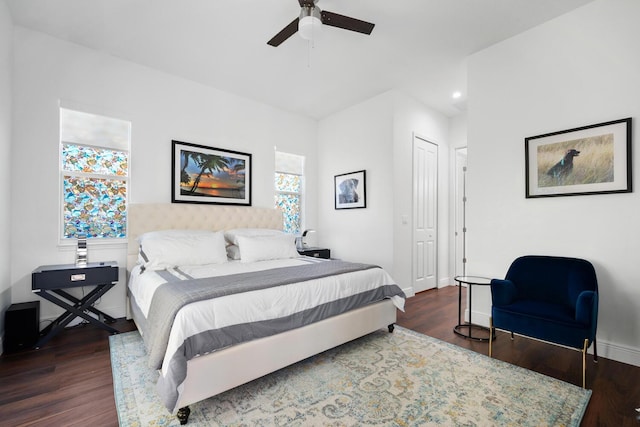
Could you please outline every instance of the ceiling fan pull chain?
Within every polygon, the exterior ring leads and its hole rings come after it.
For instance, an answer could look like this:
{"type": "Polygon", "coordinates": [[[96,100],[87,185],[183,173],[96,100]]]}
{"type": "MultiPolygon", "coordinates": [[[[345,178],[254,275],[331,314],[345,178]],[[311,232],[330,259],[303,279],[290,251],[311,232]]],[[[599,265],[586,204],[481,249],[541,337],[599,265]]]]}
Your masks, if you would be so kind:
{"type": "Polygon", "coordinates": [[[308,40],[307,43],[307,68],[311,68],[311,55],[312,49],[315,49],[315,41],[313,40],[308,40]]]}

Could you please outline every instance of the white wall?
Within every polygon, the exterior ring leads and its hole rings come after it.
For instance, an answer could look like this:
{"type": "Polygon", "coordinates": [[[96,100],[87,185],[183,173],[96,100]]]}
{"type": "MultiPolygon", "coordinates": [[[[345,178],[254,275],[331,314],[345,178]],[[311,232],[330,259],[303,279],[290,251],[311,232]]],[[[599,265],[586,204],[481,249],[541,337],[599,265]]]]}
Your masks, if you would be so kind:
{"type": "Polygon", "coordinates": [[[449,134],[450,144],[452,149],[462,148],[467,146],[467,122],[468,120],[466,112],[462,113],[449,119],[449,134]]]}
{"type": "Polygon", "coordinates": [[[366,262],[379,265],[391,271],[393,267],[393,231],[391,227],[393,219],[393,206],[389,199],[393,193],[392,166],[393,150],[392,143],[393,135],[392,97],[390,93],[386,93],[332,115],[320,121],[318,127],[318,218],[317,237],[319,245],[330,248],[332,257],[358,262],[366,262]],[[334,176],[366,169],[366,209],[334,210],[334,176]]]}
{"type": "MultiPolygon", "coordinates": [[[[595,266],[599,280],[600,302],[598,333],[598,351],[605,357],[640,366],[640,293],[639,278],[640,233],[638,180],[634,177],[634,193],[533,199],[525,199],[524,144],[525,137],[633,116],[636,130],[640,113],[640,57],[638,53],[640,3],[636,0],[599,0],[472,56],[469,61],[468,184],[468,245],[469,273],[502,278],[513,258],[525,254],[544,254],[582,257],[590,260],[595,266]]],[[[486,321],[490,311],[489,293],[474,291],[474,319],[486,321]]],[[[640,150],[633,148],[633,161],[636,177],[640,158],[640,150]]],[[[635,146],[638,133],[634,128],[633,137],[635,146]]]]}
{"type": "Polygon", "coordinates": [[[411,232],[412,198],[412,138],[415,133],[439,145],[440,215],[438,276],[443,279],[448,276],[447,208],[448,192],[448,121],[443,115],[396,91],[390,91],[334,114],[320,121],[318,133],[319,244],[330,248],[334,257],[355,261],[377,264],[388,270],[400,286],[411,293],[411,232]],[[367,207],[363,209],[334,210],[334,175],[363,169],[367,172],[367,207]],[[409,224],[402,224],[403,215],[409,218],[409,224]]]}
{"type": "MultiPolygon", "coordinates": [[[[317,123],[313,120],[204,86],[72,44],[20,27],[15,27],[14,64],[14,112],[13,123],[14,139],[11,160],[12,218],[12,270],[13,302],[39,299],[31,293],[30,273],[36,266],[74,262],[73,247],[61,247],[59,243],[58,110],[60,101],[86,111],[118,117],[132,122],[130,202],[134,203],[153,202],[170,202],[170,156],[172,139],[252,153],[253,166],[253,205],[272,207],[274,202],[273,176],[274,168],[274,149],[307,156],[307,191],[315,191],[316,162],[315,157],[317,123]]],[[[99,308],[116,317],[125,315],[125,245],[98,246],[90,241],[89,261],[117,260],[122,268],[119,285],[102,298],[99,308]]],[[[48,302],[42,301],[41,318],[46,319],[61,311],[48,302]]],[[[308,223],[315,223],[315,198],[308,201],[308,223]]]]}
{"type": "MultiPolygon", "coordinates": [[[[11,170],[10,166],[11,138],[11,112],[12,100],[11,77],[13,26],[8,8],[4,0],[0,0],[0,151],[6,154],[0,157],[0,182],[10,183],[11,170]]],[[[0,354],[2,350],[1,338],[4,334],[4,316],[5,310],[11,303],[10,258],[10,204],[5,201],[0,206],[0,354]]]]}

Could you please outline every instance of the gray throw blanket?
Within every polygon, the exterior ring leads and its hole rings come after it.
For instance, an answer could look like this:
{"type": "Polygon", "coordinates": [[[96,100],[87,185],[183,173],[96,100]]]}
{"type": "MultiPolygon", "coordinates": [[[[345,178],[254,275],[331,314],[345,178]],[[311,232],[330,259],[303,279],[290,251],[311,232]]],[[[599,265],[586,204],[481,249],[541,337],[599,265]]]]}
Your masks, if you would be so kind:
{"type": "Polygon", "coordinates": [[[313,263],[308,265],[278,268],[269,270],[197,279],[166,283],[158,287],[153,297],[147,320],[148,329],[144,334],[145,342],[149,355],[149,366],[157,369],[161,367],[168,343],[169,336],[174,319],[178,311],[184,306],[191,303],[204,300],[238,293],[264,289],[276,286],[308,281],[324,277],[378,267],[373,265],[347,262],[334,260],[330,262],[313,263]]]}

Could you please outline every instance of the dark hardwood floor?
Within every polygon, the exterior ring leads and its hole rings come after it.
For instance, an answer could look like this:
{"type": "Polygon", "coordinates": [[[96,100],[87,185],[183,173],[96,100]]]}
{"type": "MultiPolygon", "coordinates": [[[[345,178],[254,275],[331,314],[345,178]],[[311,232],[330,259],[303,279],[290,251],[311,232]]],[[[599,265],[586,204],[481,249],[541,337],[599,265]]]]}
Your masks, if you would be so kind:
{"type": "MultiPolygon", "coordinates": [[[[109,333],[92,325],[81,325],[64,330],[40,349],[4,355],[0,356],[0,426],[93,426],[118,426],[118,421],[115,406],[108,339],[109,333]]],[[[122,332],[136,329],[134,323],[120,318],[113,326],[122,332]]]]}
{"type": "MultiPolygon", "coordinates": [[[[0,426],[118,426],[115,407],[108,341],[108,333],[92,326],[81,326],[62,332],[41,349],[0,356],[0,426]]],[[[599,357],[600,362],[595,365],[590,357],[587,369],[587,386],[594,391],[583,420],[582,426],[606,426],[619,427],[640,425],[640,417],[634,408],[640,407],[640,368],[599,357]]],[[[484,354],[488,351],[488,344],[467,340],[454,334],[451,329],[457,321],[457,287],[451,286],[421,293],[407,300],[405,313],[399,313],[399,325],[484,354]]],[[[516,336],[512,342],[507,334],[499,332],[494,348],[494,357],[575,384],[581,384],[581,357],[579,352],[516,336]]],[[[122,332],[135,329],[133,323],[120,318],[114,326],[122,332]]]]}

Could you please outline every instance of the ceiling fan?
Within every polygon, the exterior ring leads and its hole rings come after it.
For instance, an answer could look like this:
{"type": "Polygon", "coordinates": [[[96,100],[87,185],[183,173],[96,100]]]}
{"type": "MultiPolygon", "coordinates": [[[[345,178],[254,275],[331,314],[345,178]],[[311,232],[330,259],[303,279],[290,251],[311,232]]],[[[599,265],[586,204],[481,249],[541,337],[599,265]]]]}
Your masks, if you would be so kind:
{"type": "Polygon", "coordinates": [[[374,28],[375,24],[327,11],[323,11],[315,5],[319,0],[298,0],[301,10],[300,16],[296,18],[271,39],[266,43],[272,46],[277,47],[294,34],[299,31],[301,36],[308,40],[313,39],[314,32],[318,32],[323,24],[369,35],[374,28]]]}

